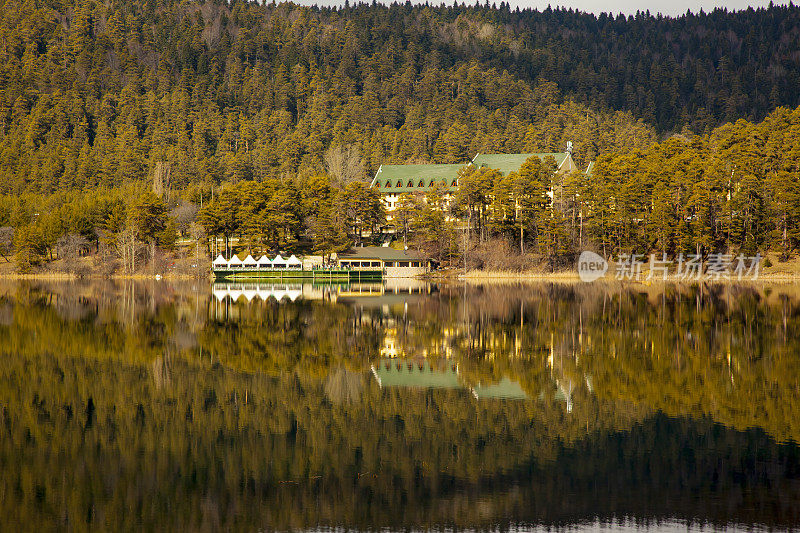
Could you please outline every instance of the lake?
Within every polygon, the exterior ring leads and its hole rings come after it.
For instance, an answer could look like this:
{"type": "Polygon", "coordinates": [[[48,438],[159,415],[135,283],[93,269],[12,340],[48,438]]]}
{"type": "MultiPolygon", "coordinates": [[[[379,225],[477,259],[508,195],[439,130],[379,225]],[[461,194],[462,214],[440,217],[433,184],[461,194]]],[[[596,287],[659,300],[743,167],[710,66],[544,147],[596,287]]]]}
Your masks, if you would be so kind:
{"type": "Polygon", "coordinates": [[[0,530],[415,530],[794,529],[800,527],[800,289],[795,285],[623,285],[617,284],[437,285],[420,282],[347,286],[259,285],[111,281],[86,283],[6,283],[0,291],[0,530]]]}

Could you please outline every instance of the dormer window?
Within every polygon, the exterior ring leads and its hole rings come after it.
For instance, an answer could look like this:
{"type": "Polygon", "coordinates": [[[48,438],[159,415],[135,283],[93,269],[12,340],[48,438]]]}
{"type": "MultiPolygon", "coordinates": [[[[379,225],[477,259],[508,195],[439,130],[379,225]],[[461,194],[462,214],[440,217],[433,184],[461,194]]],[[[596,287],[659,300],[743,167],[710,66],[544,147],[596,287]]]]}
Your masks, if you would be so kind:
{"type": "Polygon", "coordinates": [[[423,186],[424,188],[424,184],[423,180],[420,180],[418,183],[418,187],[422,188],[423,186]]]}
{"type": "Polygon", "coordinates": [[[412,181],[410,180],[409,180],[407,185],[409,188],[413,188],[413,186],[414,186],[412,181]]]}

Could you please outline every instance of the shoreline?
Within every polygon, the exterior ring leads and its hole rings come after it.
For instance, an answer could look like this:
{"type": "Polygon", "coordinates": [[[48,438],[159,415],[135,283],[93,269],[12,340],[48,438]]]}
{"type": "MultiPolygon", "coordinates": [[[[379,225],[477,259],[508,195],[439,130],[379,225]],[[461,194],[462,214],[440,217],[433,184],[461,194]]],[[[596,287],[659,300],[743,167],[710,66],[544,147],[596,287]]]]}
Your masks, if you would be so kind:
{"type": "Polygon", "coordinates": [[[183,274],[117,274],[107,275],[93,274],[81,276],[69,273],[0,273],[0,280],[11,281],[95,281],[118,280],[155,281],[174,281],[211,280],[210,276],[197,277],[193,275],[183,274]]]}
{"type": "MultiPolygon", "coordinates": [[[[683,279],[673,275],[662,278],[647,280],[644,272],[639,279],[616,279],[613,274],[608,274],[598,279],[588,282],[582,280],[576,271],[543,272],[539,271],[525,271],[521,272],[472,270],[465,273],[461,271],[438,271],[418,276],[414,279],[432,282],[465,282],[473,284],[501,284],[551,282],[572,283],[613,283],[648,286],[661,283],[690,285],[699,283],[710,284],[763,283],[800,283],[800,273],[780,272],[768,272],[760,273],[757,279],[726,279],[683,279]]],[[[23,273],[0,272],[0,281],[96,281],[119,280],[146,281],[204,281],[213,282],[213,277],[209,274],[199,277],[195,275],[170,273],[164,274],[113,274],[109,275],[93,274],[81,276],[70,273],[49,272],[23,273]]]]}
{"type": "Polygon", "coordinates": [[[592,281],[584,282],[576,271],[561,271],[552,273],[532,271],[520,272],[498,271],[485,271],[475,270],[465,272],[451,272],[441,275],[433,274],[426,278],[432,281],[451,282],[455,281],[479,284],[497,284],[551,282],[574,283],[613,283],[633,285],[676,284],[689,285],[701,283],[708,284],[778,283],[800,283],[800,273],[772,272],[760,273],[757,279],[742,278],[744,279],[728,278],[712,279],[704,278],[687,280],[674,275],[669,275],[666,279],[662,278],[647,280],[644,272],[639,279],[616,279],[612,273],[592,281]]]}

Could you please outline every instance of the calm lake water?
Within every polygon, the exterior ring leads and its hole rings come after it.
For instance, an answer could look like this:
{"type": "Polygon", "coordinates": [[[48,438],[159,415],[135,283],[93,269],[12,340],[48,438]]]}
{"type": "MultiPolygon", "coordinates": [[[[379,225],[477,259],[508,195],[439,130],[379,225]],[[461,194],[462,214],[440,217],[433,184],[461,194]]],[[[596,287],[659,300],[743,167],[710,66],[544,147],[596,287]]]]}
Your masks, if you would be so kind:
{"type": "Polygon", "coordinates": [[[800,290],[794,285],[705,287],[535,284],[522,286],[376,285],[331,287],[110,282],[0,285],[0,530],[21,530],[294,530],[561,529],[576,530],[797,529],[800,523],[800,290]]]}

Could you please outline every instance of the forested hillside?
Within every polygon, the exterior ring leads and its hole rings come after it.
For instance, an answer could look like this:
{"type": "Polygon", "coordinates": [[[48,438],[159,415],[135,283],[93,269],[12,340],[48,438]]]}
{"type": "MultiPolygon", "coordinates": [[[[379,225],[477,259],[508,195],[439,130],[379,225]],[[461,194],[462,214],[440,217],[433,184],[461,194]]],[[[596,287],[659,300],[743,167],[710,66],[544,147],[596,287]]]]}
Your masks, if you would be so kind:
{"type": "Polygon", "coordinates": [[[606,153],[599,157],[589,178],[583,174],[559,175],[551,180],[552,169],[543,168],[534,161],[506,177],[488,168],[464,173],[455,207],[473,215],[481,243],[493,236],[519,241],[523,229],[526,243],[553,263],[569,264],[583,248],[593,247],[605,255],[625,253],[676,255],[682,253],[708,254],[718,252],[753,254],[772,249],[784,260],[800,247],[800,109],[779,108],[757,125],[743,120],[716,128],[709,135],[675,136],[645,148],[606,153]],[[547,203],[546,192],[552,186],[553,203],[547,203]]]}
{"type": "Polygon", "coordinates": [[[790,6],[735,13],[722,12],[670,19],[645,16],[612,18],[559,10],[511,12],[507,7],[360,6],[337,10],[239,2],[34,0],[6,1],[0,10],[0,69],[3,190],[41,189],[107,184],[148,176],[157,161],[173,162],[171,179],[175,184],[288,173],[319,165],[330,144],[358,144],[369,172],[383,162],[462,160],[475,152],[563,149],[566,139],[576,142],[576,155],[582,163],[609,149],[651,140],[653,134],[630,115],[614,115],[601,109],[624,110],[665,132],[689,125],[698,130],[737,118],[759,119],[779,104],[797,105],[800,64],[800,10],[790,6]],[[589,103],[591,108],[565,101],[564,96],[589,103]]]}

